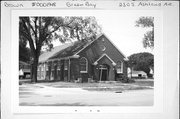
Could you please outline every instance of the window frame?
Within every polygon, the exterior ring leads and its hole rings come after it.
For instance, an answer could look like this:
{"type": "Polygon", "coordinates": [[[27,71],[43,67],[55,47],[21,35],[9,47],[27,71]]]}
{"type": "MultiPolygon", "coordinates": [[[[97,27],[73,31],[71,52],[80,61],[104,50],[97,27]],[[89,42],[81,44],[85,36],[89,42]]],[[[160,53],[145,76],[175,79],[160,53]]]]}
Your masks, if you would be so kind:
{"type": "Polygon", "coordinates": [[[117,74],[123,73],[123,62],[122,61],[118,61],[117,64],[119,64],[119,65],[117,65],[116,72],[117,74]],[[117,71],[118,68],[120,68],[120,72],[117,71]],[[120,64],[119,63],[120,63],[120,64]]]}
{"type": "Polygon", "coordinates": [[[64,71],[67,71],[68,69],[68,60],[64,60],[64,71]]]}
{"type": "Polygon", "coordinates": [[[80,68],[80,73],[88,73],[88,62],[87,58],[83,57],[80,59],[80,64],[79,62],[80,68]],[[82,72],[81,67],[82,66],[81,61],[83,59],[85,59],[86,63],[87,64],[83,66],[86,66],[86,70],[83,70],[82,72]]]}

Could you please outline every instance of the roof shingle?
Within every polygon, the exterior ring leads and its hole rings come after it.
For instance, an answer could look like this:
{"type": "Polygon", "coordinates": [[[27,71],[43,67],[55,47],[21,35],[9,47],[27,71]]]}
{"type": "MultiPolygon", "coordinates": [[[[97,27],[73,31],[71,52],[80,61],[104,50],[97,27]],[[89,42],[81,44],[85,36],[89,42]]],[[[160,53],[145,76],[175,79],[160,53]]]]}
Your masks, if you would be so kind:
{"type": "Polygon", "coordinates": [[[43,62],[47,61],[47,60],[55,55],[61,51],[73,45],[73,43],[68,43],[58,46],[55,47],[50,50],[52,51],[48,51],[40,55],[39,60],[39,62],[43,62]]]}

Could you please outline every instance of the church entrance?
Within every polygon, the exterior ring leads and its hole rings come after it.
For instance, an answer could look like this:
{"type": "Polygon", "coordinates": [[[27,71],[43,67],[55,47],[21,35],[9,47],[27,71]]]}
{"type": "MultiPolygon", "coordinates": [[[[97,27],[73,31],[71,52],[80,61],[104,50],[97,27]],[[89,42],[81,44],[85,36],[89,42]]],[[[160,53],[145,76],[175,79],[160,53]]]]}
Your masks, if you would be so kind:
{"type": "Polygon", "coordinates": [[[99,65],[99,81],[107,81],[108,79],[108,74],[109,70],[108,65],[104,64],[103,65],[99,65]]]}

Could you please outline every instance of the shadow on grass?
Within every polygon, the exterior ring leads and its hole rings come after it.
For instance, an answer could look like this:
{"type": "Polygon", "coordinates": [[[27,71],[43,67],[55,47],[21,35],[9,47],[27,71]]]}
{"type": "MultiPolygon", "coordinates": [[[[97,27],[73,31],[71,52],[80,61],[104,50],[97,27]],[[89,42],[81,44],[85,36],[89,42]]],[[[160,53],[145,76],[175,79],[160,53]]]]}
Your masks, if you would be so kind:
{"type": "Polygon", "coordinates": [[[141,87],[137,87],[131,86],[133,87],[129,86],[126,86],[122,87],[110,87],[112,88],[106,87],[95,87],[91,88],[93,87],[89,88],[83,88],[83,90],[94,91],[112,91],[110,92],[115,91],[115,94],[117,92],[121,92],[122,94],[123,91],[132,90],[139,90],[152,89],[152,88],[140,86],[141,87]]]}
{"type": "Polygon", "coordinates": [[[18,105],[23,106],[90,106],[92,105],[87,105],[80,103],[69,103],[71,104],[66,103],[62,103],[48,104],[42,104],[28,103],[21,103],[18,105]]]}
{"type": "Polygon", "coordinates": [[[43,83],[56,82],[60,82],[60,80],[39,80],[36,82],[32,82],[31,79],[25,79],[23,80],[19,80],[19,81],[21,84],[26,83],[30,84],[39,83],[43,83]]]}

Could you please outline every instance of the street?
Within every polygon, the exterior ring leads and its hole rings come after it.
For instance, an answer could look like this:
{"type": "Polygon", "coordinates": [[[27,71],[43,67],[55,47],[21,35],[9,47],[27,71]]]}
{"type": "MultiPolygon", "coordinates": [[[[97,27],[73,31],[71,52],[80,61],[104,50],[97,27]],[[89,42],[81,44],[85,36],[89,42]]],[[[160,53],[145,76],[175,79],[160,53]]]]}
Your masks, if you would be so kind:
{"type": "Polygon", "coordinates": [[[40,84],[27,84],[25,85],[21,85],[19,95],[20,93],[20,106],[152,106],[153,104],[153,89],[137,90],[126,91],[122,92],[106,91],[92,91],[84,90],[80,88],[59,88],[48,86],[47,86],[40,84]]]}

